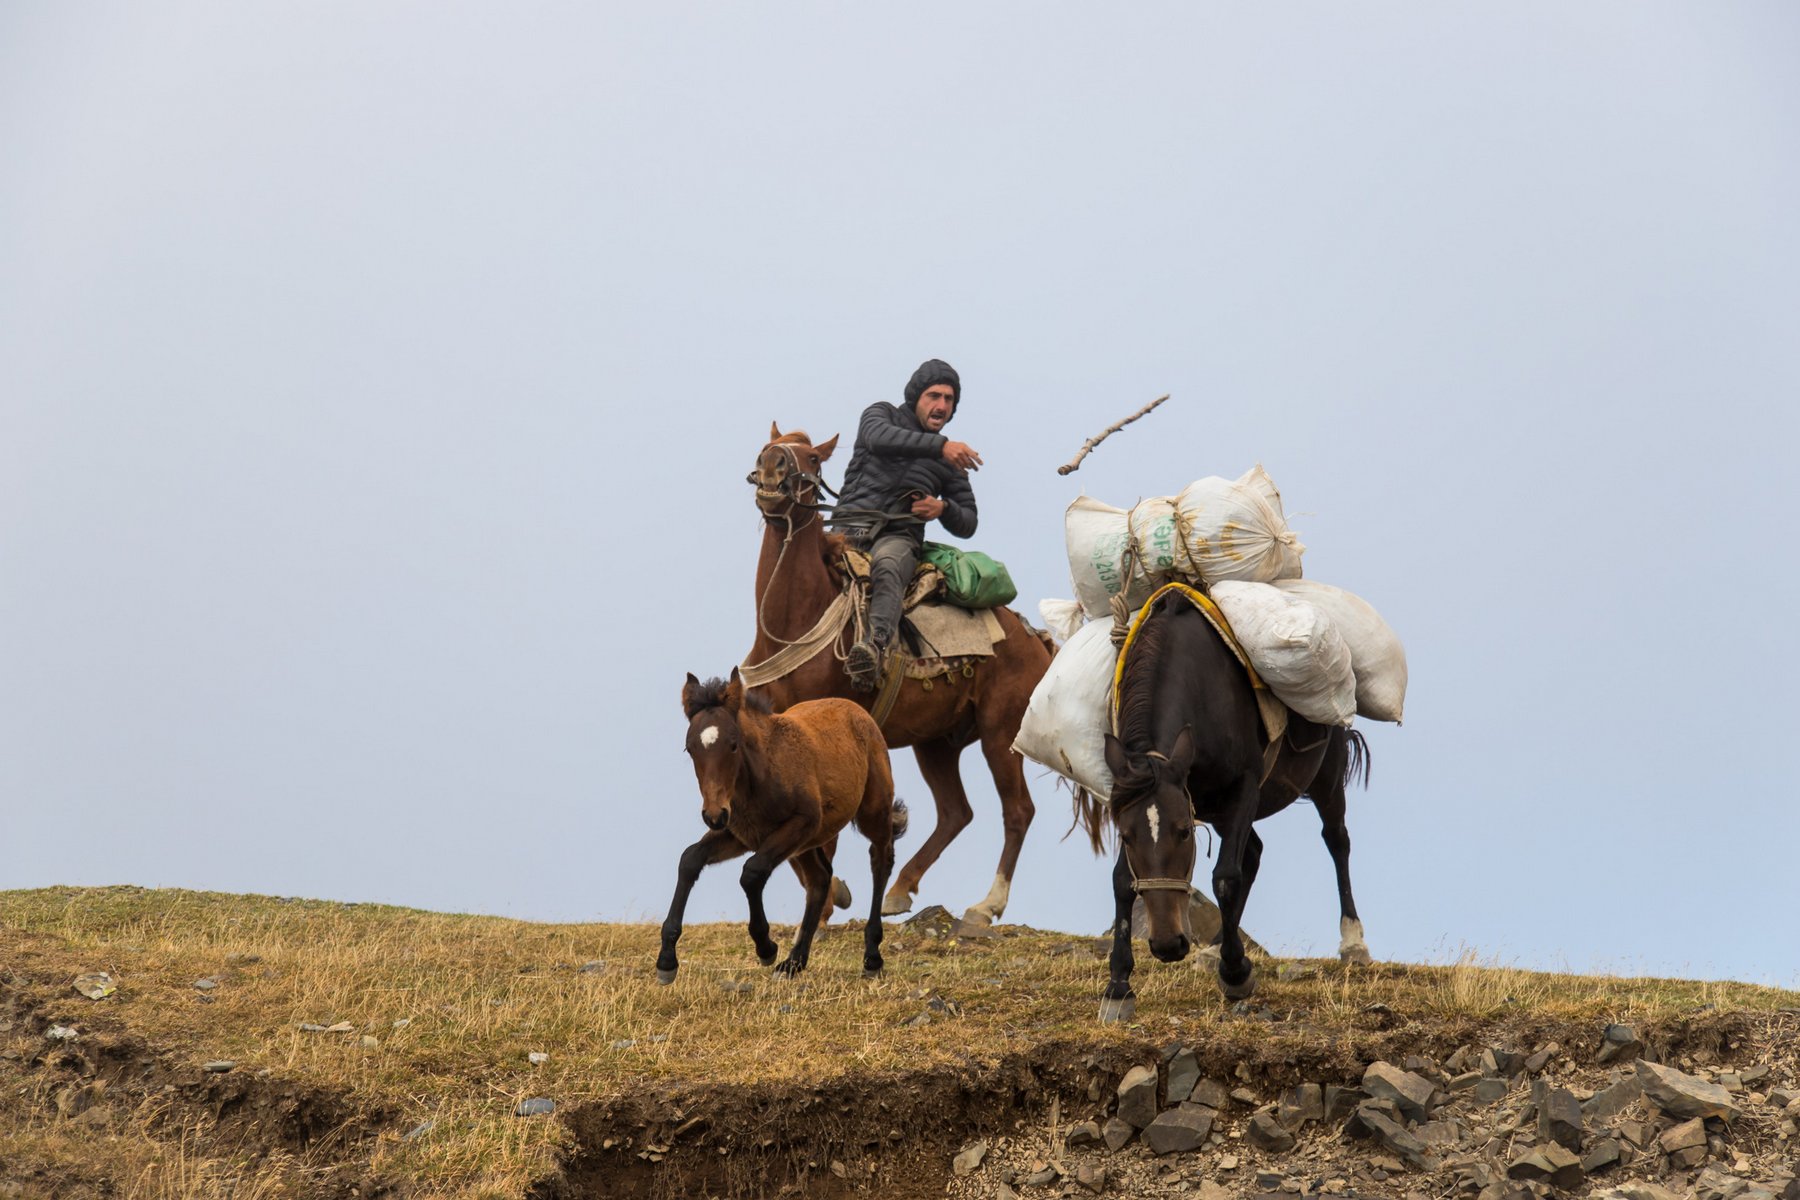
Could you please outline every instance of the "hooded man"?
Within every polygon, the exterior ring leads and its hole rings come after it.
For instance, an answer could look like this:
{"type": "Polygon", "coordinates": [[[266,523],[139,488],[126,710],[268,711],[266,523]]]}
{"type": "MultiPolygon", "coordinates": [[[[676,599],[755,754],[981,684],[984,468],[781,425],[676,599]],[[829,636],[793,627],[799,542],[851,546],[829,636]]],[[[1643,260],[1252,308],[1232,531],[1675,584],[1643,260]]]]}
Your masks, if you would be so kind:
{"type": "Polygon", "coordinates": [[[928,521],[937,520],[954,536],[967,538],[977,530],[977,508],[968,475],[982,464],[981,456],[969,445],[948,438],[940,431],[953,418],[960,402],[960,379],[954,368],[934,358],[920,365],[905,387],[903,406],[878,401],[863,412],[837,507],[840,516],[833,523],[858,548],[871,554],[868,633],[850,649],[845,663],[856,685],[866,690],[876,687],[883,658],[898,626],[905,590],[915,571],[928,521]]]}

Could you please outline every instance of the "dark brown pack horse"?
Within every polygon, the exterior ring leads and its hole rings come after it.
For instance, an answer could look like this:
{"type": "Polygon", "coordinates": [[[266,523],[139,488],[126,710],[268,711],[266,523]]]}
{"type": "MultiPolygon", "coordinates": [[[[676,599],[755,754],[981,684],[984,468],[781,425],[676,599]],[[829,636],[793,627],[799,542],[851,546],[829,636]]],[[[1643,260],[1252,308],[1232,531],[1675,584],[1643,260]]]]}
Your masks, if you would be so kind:
{"type": "MultiPolygon", "coordinates": [[[[789,956],[774,968],[790,977],[802,971],[832,887],[832,852],[839,832],[852,821],[869,841],[874,895],[879,897],[893,865],[893,842],[906,829],[905,806],[895,800],[888,753],[874,720],[858,706],[837,699],[801,704],[778,716],[759,697],[747,696],[736,668],[729,680],[704,683],[690,673],[682,692],[683,710],[690,720],[686,743],[702,796],[702,817],[709,831],[681,855],[676,891],[662,930],[662,944],[656,964],[658,983],[673,983],[679,966],[676,951],[688,895],[704,866],[752,852],[740,879],[749,902],[749,933],[762,965],[774,964],[778,948],[770,937],[761,894],[770,875],[784,860],[790,862],[806,888],[805,911],[789,956]]],[[[871,977],[882,971],[880,901],[875,900],[865,927],[864,976],[871,977]]]]}
{"type": "Polygon", "coordinates": [[[1349,877],[1350,840],[1344,821],[1347,783],[1359,775],[1368,784],[1367,745],[1355,731],[1315,724],[1293,713],[1270,776],[1262,782],[1266,741],[1251,683],[1243,667],[1204,615],[1179,595],[1165,595],[1145,614],[1119,680],[1118,736],[1107,735],[1104,754],[1115,783],[1105,805],[1084,791],[1077,795],[1077,815],[1098,853],[1105,821],[1118,833],[1119,851],[1113,874],[1115,913],[1109,982],[1102,996],[1101,1021],[1127,1020],[1133,1014],[1131,912],[1138,894],[1145,900],[1151,954],[1163,962],[1180,961],[1191,950],[1184,919],[1196,855],[1196,821],[1209,823],[1221,837],[1211,882],[1223,922],[1218,938],[1218,978],[1225,996],[1238,1000],[1254,991],[1254,976],[1239,931],[1245,904],[1258,870],[1263,845],[1252,825],[1308,795],[1319,811],[1323,837],[1336,869],[1341,911],[1339,957],[1346,962],[1369,962],[1349,877]]]}
{"type": "MultiPolygon", "coordinates": [[[[1036,810],[1026,784],[1023,759],[1011,749],[1031,694],[1048,667],[1052,648],[1010,609],[995,610],[1006,637],[966,675],[952,673],[929,684],[906,680],[882,731],[890,748],[911,747],[937,807],[937,824],[918,851],[903,865],[880,907],[888,915],[909,911],[924,874],[973,816],[959,771],[959,756],[970,744],[979,743],[1001,801],[1004,841],[995,877],[985,898],[968,909],[963,920],[984,925],[1000,918],[1006,905],[1022,842],[1036,810]]],[[[755,585],[756,636],[745,662],[761,664],[805,639],[845,589],[831,562],[841,554],[841,539],[824,531],[821,468],[836,447],[837,437],[815,446],[804,432],[782,433],[772,425],[770,442],[762,449],[749,476],[765,526],[755,585]]],[[[778,712],[804,700],[838,696],[868,707],[875,697],[853,689],[833,644],[825,645],[782,677],[756,687],[778,712]]]]}

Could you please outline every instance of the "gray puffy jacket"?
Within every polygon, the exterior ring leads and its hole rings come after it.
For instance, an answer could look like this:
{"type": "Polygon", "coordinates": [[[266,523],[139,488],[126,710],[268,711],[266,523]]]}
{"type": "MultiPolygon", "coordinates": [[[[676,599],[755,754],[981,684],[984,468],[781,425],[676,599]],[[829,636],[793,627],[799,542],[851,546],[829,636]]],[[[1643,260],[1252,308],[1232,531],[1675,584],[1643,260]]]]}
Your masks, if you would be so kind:
{"type": "MultiPolygon", "coordinates": [[[[974,535],[979,517],[968,473],[943,460],[942,450],[950,438],[925,431],[910,408],[879,401],[867,408],[860,419],[853,455],[840,493],[839,507],[903,514],[910,512],[908,493],[916,491],[945,501],[940,523],[952,534],[963,539],[974,535]]],[[[890,532],[908,532],[917,540],[923,541],[923,524],[892,525],[890,532]]],[[[846,519],[835,523],[841,528],[849,528],[856,522],[846,519]]]]}

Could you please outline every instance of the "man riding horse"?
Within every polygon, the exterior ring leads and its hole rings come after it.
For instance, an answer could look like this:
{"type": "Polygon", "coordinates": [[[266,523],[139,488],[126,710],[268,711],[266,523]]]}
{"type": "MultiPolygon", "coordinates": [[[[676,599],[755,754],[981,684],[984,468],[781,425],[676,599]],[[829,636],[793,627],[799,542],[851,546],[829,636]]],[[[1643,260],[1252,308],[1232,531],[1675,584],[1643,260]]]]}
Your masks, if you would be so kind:
{"type": "Polygon", "coordinates": [[[833,525],[857,548],[871,554],[868,633],[849,650],[845,664],[858,688],[873,691],[900,620],[905,590],[916,569],[922,547],[925,523],[937,519],[953,536],[968,538],[976,532],[978,513],[968,474],[981,466],[981,456],[968,444],[950,439],[940,431],[952,419],[960,401],[960,378],[948,363],[932,358],[919,366],[904,389],[904,406],[877,401],[863,412],[833,525]]]}

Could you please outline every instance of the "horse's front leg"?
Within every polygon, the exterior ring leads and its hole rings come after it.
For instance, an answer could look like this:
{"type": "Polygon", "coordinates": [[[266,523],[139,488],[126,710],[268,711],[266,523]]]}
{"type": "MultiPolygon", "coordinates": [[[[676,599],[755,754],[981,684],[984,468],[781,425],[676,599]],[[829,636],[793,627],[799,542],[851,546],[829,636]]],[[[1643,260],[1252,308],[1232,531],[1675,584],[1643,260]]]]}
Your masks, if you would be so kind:
{"type": "Polygon", "coordinates": [[[1115,902],[1115,915],[1112,932],[1113,940],[1109,961],[1109,982],[1102,995],[1099,1017],[1103,1024],[1131,1020],[1135,1014],[1135,995],[1129,980],[1135,965],[1131,944],[1131,915],[1136,894],[1132,886],[1133,881],[1124,848],[1121,843],[1112,879],[1115,902]]]}
{"type": "Polygon", "coordinates": [[[661,933],[661,948],[656,963],[656,977],[659,984],[671,984],[676,978],[678,967],[676,945],[682,931],[685,908],[691,890],[705,865],[745,853],[747,848],[726,830],[710,831],[684,850],[679,860],[677,885],[661,933]]]}
{"type": "Polygon", "coordinates": [[[1240,932],[1240,922],[1254,872],[1245,870],[1253,835],[1252,824],[1257,807],[1259,789],[1254,776],[1247,776],[1236,799],[1216,824],[1220,835],[1220,847],[1212,878],[1215,897],[1221,913],[1219,973],[1220,987],[1226,997],[1233,1000],[1246,998],[1253,993],[1255,985],[1252,965],[1248,959],[1240,932]]]}
{"type": "Polygon", "coordinates": [[[749,904],[748,931],[762,966],[773,966],[779,949],[769,936],[769,926],[763,903],[764,888],[773,871],[803,844],[807,834],[816,828],[816,821],[803,815],[797,815],[780,824],[756,849],[744,866],[740,880],[749,904]]]}

